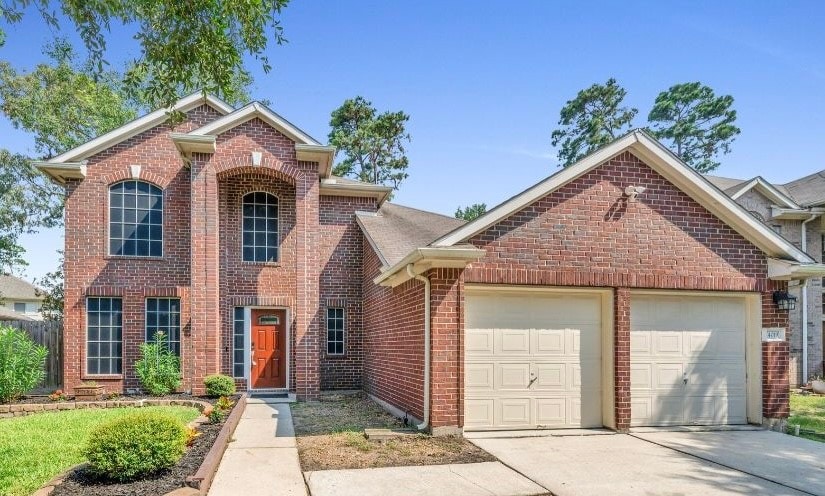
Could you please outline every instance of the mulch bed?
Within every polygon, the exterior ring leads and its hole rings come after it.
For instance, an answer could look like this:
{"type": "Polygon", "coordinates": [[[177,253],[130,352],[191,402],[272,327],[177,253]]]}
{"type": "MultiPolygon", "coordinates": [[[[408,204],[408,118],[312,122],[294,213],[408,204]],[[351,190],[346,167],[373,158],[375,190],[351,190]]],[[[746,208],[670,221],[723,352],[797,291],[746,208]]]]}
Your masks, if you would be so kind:
{"type": "Polygon", "coordinates": [[[71,474],[52,492],[52,496],[73,496],[77,495],[94,496],[158,496],[184,486],[186,477],[193,475],[198,469],[218,435],[223,424],[204,424],[197,429],[203,434],[195,439],[192,447],[188,448],[184,456],[175,467],[161,472],[149,478],[127,483],[113,482],[99,479],[84,469],[77,470],[71,474]]]}

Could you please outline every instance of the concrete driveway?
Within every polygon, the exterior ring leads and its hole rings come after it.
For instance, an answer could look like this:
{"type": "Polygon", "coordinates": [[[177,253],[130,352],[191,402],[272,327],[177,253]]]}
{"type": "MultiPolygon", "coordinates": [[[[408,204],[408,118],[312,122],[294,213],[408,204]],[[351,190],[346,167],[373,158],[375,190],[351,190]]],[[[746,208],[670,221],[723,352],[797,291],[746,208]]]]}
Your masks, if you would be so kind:
{"type": "Polygon", "coordinates": [[[606,434],[602,431],[587,432],[583,435],[564,435],[563,431],[551,436],[508,438],[476,438],[471,441],[500,459],[505,464],[559,496],[578,495],[728,495],[732,494],[799,495],[825,495],[825,444],[773,432],[758,430],[730,431],[680,432],[646,429],[632,434],[606,434]]]}

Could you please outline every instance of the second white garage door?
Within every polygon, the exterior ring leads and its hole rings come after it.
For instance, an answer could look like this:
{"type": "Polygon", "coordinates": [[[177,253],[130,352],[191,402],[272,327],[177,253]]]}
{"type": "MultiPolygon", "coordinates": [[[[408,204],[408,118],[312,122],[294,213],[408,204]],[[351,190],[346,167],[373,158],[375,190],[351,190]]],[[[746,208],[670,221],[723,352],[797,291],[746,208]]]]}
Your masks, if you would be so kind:
{"type": "Polygon", "coordinates": [[[601,396],[601,296],[597,294],[526,292],[480,292],[467,295],[465,303],[465,429],[508,429],[594,427],[602,427],[601,396]]]}
{"type": "Polygon", "coordinates": [[[631,297],[631,426],[689,425],[694,424],[746,424],[746,302],[744,298],[728,296],[697,296],[636,294],[631,297]]]}

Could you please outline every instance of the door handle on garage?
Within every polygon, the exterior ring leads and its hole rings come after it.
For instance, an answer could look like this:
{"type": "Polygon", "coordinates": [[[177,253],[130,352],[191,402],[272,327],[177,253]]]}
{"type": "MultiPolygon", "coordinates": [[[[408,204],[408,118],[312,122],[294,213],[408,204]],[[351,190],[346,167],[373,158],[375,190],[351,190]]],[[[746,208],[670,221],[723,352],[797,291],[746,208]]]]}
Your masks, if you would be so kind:
{"type": "Polygon", "coordinates": [[[535,375],[531,374],[532,377],[531,378],[529,382],[527,387],[530,388],[535,381],[537,380],[537,377],[535,375]]]}
{"type": "Polygon", "coordinates": [[[686,385],[687,385],[688,381],[688,378],[686,373],[684,373],[683,376],[683,384],[686,385]]]}

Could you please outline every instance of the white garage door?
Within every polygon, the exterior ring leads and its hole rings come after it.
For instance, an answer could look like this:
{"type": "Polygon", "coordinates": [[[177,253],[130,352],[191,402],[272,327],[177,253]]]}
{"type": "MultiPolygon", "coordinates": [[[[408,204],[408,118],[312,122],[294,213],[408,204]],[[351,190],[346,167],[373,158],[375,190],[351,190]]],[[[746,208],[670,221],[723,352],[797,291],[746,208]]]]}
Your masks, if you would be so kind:
{"type": "Polygon", "coordinates": [[[720,296],[686,296],[632,295],[631,300],[631,425],[637,426],[733,424],[746,423],[746,363],[745,359],[746,305],[744,298],[720,296]]]}
{"type": "Polygon", "coordinates": [[[466,298],[465,377],[465,429],[510,429],[588,427],[602,426],[601,405],[601,309],[600,296],[587,294],[522,292],[514,293],[470,294],[466,298]]]}

